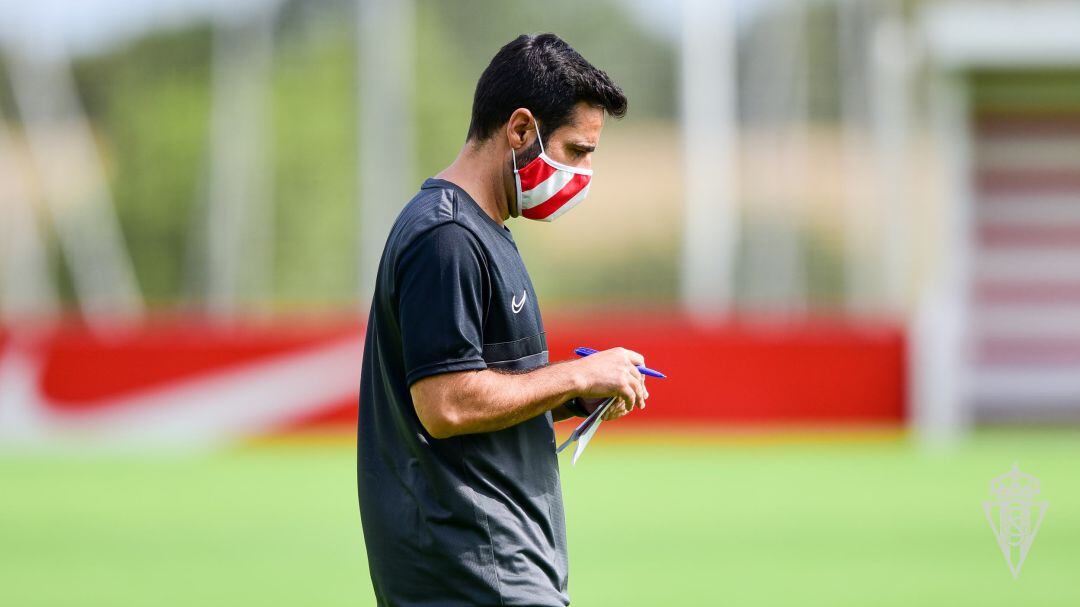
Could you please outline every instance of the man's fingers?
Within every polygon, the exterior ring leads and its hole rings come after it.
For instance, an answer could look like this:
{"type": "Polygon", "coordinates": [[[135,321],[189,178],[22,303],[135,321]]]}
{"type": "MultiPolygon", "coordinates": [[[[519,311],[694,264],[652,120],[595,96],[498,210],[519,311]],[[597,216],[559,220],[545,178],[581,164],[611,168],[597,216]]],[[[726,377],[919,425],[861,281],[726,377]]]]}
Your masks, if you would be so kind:
{"type": "Polygon", "coordinates": [[[625,350],[629,360],[634,366],[644,365],[645,361],[644,357],[641,354],[631,350],[625,350]]]}
{"type": "Polygon", "coordinates": [[[618,401],[609,408],[601,418],[605,421],[610,421],[622,417],[628,413],[624,401],[618,401]]]}
{"type": "Polygon", "coordinates": [[[601,418],[604,421],[609,421],[615,417],[617,411],[621,405],[620,404],[621,401],[616,401],[605,411],[601,418]]]}
{"type": "Polygon", "coordinates": [[[631,404],[630,411],[635,406],[640,408],[644,408],[646,394],[644,386],[644,378],[636,368],[630,367],[631,383],[634,393],[634,400],[631,404]]]}
{"type": "Polygon", "coordinates": [[[634,379],[631,383],[633,390],[633,401],[629,402],[628,411],[632,411],[636,407],[640,407],[644,401],[643,386],[641,382],[634,379]]]}
{"type": "Polygon", "coordinates": [[[642,389],[640,382],[627,375],[624,379],[618,391],[618,401],[613,407],[617,406],[621,411],[621,416],[631,412],[641,399],[642,394],[638,391],[642,389]]]}
{"type": "Polygon", "coordinates": [[[636,367],[629,367],[630,374],[633,380],[631,380],[635,395],[634,405],[640,408],[644,408],[645,398],[644,378],[636,367]]]}

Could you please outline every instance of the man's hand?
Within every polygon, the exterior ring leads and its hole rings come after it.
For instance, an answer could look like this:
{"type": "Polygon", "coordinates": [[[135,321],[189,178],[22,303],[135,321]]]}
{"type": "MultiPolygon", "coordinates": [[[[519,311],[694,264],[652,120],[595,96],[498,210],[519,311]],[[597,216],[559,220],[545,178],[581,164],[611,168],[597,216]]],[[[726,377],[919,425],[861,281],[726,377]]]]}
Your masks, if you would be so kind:
{"type": "Polygon", "coordinates": [[[586,408],[590,413],[608,397],[617,397],[615,401],[603,416],[603,420],[608,421],[628,414],[636,407],[644,408],[648,393],[644,385],[644,378],[637,369],[637,365],[644,365],[644,357],[639,353],[622,348],[614,348],[591,355],[574,362],[583,375],[584,385],[581,397],[586,408]]]}

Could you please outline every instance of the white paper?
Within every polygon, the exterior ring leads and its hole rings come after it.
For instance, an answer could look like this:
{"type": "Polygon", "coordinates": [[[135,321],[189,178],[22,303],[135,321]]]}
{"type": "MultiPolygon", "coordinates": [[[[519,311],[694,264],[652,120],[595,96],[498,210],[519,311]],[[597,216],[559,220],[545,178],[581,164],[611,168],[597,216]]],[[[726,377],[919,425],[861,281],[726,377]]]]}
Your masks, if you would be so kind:
{"type": "Polygon", "coordinates": [[[557,454],[564,449],[572,442],[577,441],[577,445],[572,460],[572,465],[576,465],[577,461],[594,434],[595,434],[602,421],[602,416],[614,402],[615,398],[611,397],[600,404],[570,435],[556,450],[557,454]]]}
{"type": "Polygon", "coordinates": [[[578,439],[577,444],[572,460],[572,465],[576,465],[577,461],[583,452],[592,437],[596,432],[603,420],[601,416],[612,406],[613,400],[609,400],[601,405],[593,414],[598,414],[595,420],[578,439]]]}

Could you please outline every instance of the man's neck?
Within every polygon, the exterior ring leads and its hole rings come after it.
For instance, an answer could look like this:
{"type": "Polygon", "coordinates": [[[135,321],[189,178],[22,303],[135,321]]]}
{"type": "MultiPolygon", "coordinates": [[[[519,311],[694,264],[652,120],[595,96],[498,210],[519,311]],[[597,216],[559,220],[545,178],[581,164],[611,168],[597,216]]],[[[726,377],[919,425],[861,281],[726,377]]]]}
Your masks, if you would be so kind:
{"type": "Polygon", "coordinates": [[[495,153],[487,146],[478,148],[467,142],[453,163],[436,175],[436,177],[453,183],[467,192],[488,216],[501,226],[505,223],[501,208],[506,208],[506,195],[498,162],[493,161],[491,155],[495,153]]]}

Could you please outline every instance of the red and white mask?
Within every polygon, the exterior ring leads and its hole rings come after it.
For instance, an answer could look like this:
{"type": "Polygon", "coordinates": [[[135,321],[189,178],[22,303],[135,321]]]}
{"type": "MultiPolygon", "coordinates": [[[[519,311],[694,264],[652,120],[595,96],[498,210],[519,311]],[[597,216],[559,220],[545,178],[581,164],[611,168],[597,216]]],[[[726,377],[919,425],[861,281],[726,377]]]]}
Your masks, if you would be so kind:
{"type": "Polygon", "coordinates": [[[582,201],[587,195],[593,171],[561,164],[551,159],[544,150],[537,124],[536,130],[541,149],[540,155],[520,169],[517,168],[516,154],[511,147],[514,166],[517,202],[517,213],[529,219],[550,222],[568,211],[582,201]]]}

